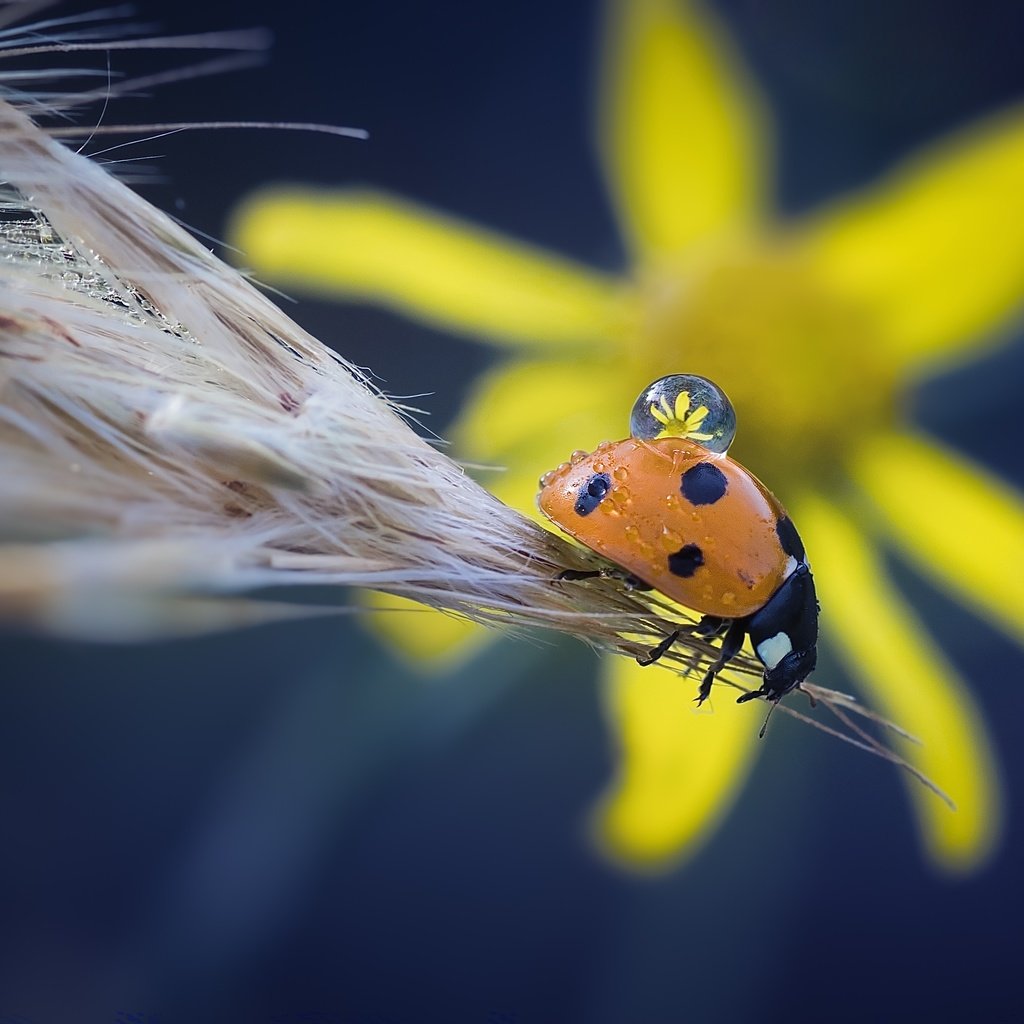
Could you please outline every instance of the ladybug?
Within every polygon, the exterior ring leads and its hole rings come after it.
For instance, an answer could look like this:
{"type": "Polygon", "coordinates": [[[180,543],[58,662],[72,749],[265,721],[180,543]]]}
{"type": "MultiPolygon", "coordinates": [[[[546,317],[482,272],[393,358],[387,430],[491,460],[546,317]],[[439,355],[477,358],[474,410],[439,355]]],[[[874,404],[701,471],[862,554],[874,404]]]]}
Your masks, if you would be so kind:
{"type": "MultiPolygon", "coordinates": [[[[747,635],[765,671],[760,689],[739,696],[739,703],[761,696],[774,704],[804,681],[815,668],[819,609],[813,580],[798,531],[780,503],[754,475],[726,454],[735,432],[735,414],[727,397],[714,383],[696,375],[676,374],[657,380],[638,397],[631,416],[631,437],[601,444],[591,453],[576,451],[567,462],[542,477],[538,503],[542,512],[563,531],[622,568],[621,573],[632,585],[656,590],[704,616],[687,632],[707,638],[723,636],[718,657],[703,677],[696,700],[699,705],[709,697],[715,677],[740,650],[747,635]]],[[[679,628],[637,661],[648,666],[664,655],[685,629],[679,628]]],[[[565,571],[560,579],[581,579],[609,575],[608,571],[565,571]]]]}

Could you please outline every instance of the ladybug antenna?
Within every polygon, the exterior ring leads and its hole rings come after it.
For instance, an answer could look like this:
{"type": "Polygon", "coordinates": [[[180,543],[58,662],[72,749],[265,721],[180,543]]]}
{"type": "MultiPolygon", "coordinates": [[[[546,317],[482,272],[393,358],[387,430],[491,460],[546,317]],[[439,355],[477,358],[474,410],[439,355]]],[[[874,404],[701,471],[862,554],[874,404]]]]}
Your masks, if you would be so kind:
{"type": "Polygon", "coordinates": [[[759,739],[763,739],[765,735],[771,717],[778,703],[778,698],[771,702],[771,706],[759,733],[759,739]]]}

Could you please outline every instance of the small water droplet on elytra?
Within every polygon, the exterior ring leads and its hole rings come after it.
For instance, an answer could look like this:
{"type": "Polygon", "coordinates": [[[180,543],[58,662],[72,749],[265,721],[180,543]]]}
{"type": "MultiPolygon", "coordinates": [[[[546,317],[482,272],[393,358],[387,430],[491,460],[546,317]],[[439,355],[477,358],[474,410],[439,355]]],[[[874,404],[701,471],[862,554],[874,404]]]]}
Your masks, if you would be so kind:
{"type": "Polygon", "coordinates": [[[683,539],[680,534],[673,531],[666,527],[663,527],[661,539],[661,544],[664,550],[668,552],[673,552],[677,551],[682,547],[683,539]]]}

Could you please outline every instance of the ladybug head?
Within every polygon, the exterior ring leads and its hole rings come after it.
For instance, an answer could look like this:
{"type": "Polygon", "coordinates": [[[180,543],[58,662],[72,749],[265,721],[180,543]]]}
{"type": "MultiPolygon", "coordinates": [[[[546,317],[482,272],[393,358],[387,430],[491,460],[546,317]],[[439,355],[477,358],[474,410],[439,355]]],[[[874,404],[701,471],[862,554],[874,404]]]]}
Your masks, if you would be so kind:
{"type": "Polygon", "coordinates": [[[816,665],[816,643],[804,649],[790,651],[775,667],[766,669],[763,678],[762,690],[765,697],[770,700],[777,700],[793,689],[813,672],[816,665]]]}

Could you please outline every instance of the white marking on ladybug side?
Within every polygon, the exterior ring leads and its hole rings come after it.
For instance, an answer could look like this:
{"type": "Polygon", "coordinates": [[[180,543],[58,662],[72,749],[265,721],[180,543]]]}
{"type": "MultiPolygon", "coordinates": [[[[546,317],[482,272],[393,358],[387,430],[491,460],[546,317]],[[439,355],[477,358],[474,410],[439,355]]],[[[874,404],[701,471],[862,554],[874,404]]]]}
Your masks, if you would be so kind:
{"type": "Polygon", "coordinates": [[[783,658],[794,649],[790,637],[784,632],[780,632],[761,642],[756,648],[756,652],[759,658],[768,669],[773,669],[780,663],[783,658]]]}
{"type": "Polygon", "coordinates": [[[793,556],[789,556],[784,569],[784,579],[788,579],[796,570],[799,564],[798,560],[793,556]]]}

